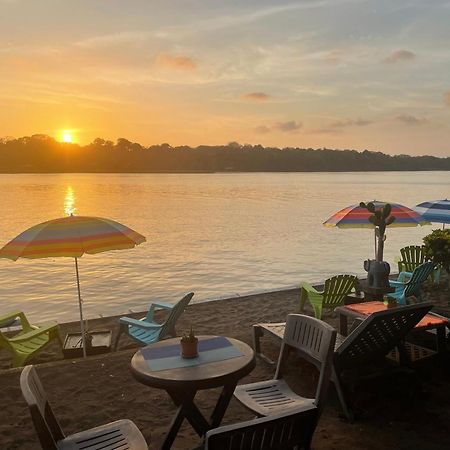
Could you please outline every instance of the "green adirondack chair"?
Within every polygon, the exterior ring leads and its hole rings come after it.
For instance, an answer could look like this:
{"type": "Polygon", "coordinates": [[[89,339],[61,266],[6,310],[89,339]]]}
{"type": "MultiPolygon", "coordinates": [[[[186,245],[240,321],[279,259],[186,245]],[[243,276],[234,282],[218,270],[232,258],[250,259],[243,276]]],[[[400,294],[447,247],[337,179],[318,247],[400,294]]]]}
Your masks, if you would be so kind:
{"type": "Polygon", "coordinates": [[[0,322],[6,322],[12,319],[19,318],[22,328],[22,330],[13,336],[8,338],[0,329],[0,349],[3,348],[12,353],[13,358],[12,363],[13,367],[22,367],[28,359],[34,354],[41,349],[51,341],[55,339],[62,345],[61,339],[59,335],[59,327],[55,322],[39,326],[35,326],[31,325],[23,312],[14,312],[0,318],[0,322]]]}
{"type": "Polygon", "coordinates": [[[301,289],[300,309],[302,312],[307,298],[314,309],[315,318],[320,319],[322,318],[322,308],[333,309],[344,304],[344,301],[346,297],[356,285],[358,281],[358,277],[351,275],[337,275],[326,280],[322,293],[318,291],[306,282],[301,283],[300,287],[301,289]]]}
{"type": "MultiPolygon", "coordinates": [[[[421,245],[411,245],[400,249],[401,258],[397,261],[398,263],[398,273],[407,272],[412,273],[418,267],[428,261],[421,245]]],[[[431,282],[434,283],[439,284],[440,276],[440,269],[437,267],[430,275],[431,282]]]]}

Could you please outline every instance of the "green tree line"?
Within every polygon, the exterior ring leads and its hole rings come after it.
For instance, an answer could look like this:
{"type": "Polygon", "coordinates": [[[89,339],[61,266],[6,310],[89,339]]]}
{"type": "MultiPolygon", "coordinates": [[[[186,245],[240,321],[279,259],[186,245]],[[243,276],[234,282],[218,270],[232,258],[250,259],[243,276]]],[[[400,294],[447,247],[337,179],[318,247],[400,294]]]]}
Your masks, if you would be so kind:
{"type": "Polygon", "coordinates": [[[16,139],[8,138],[0,139],[0,173],[100,172],[234,172],[250,172],[267,171],[290,172],[331,171],[403,171],[450,170],[450,157],[442,158],[431,156],[390,155],[379,152],[367,151],[301,148],[272,148],[259,145],[241,145],[235,142],[220,146],[208,146],[204,145],[193,148],[186,146],[173,147],[166,143],[146,147],[123,138],[114,142],[98,138],[88,145],[61,143],[46,135],[35,135],[16,139]]]}

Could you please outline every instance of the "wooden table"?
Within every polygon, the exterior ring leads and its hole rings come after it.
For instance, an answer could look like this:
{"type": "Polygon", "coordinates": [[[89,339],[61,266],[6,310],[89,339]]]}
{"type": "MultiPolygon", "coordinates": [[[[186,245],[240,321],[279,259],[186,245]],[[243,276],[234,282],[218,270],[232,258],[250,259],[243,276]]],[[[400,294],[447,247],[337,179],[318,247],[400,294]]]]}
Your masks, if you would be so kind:
{"type": "MultiPolygon", "coordinates": [[[[342,336],[347,336],[348,332],[348,319],[366,319],[371,313],[379,311],[386,310],[387,306],[383,302],[375,301],[359,303],[339,307],[335,310],[339,316],[339,331],[342,336]]],[[[429,313],[415,326],[415,330],[425,330],[436,329],[436,341],[438,354],[446,351],[446,334],[445,330],[449,323],[448,319],[435,314],[429,313]]]]}
{"type": "MultiPolygon", "coordinates": [[[[242,352],[242,356],[195,366],[152,371],[140,350],[133,356],[131,363],[131,371],[136,380],[148,386],[166,390],[178,409],[173,419],[169,430],[161,447],[162,450],[170,449],[184,419],[186,418],[199,436],[204,436],[207,431],[220,425],[238,381],[252,371],[256,364],[254,351],[249,345],[235,339],[227,338],[231,343],[242,352]],[[209,422],[203,415],[195,404],[194,399],[198,390],[223,387],[209,422]]],[[[148,347],[157,348],[179,344],[181,338],[173,338],[153,344],[148,347]]],[[[199,340],[214,338],[216,336],[199,336],[199,340]]]]}

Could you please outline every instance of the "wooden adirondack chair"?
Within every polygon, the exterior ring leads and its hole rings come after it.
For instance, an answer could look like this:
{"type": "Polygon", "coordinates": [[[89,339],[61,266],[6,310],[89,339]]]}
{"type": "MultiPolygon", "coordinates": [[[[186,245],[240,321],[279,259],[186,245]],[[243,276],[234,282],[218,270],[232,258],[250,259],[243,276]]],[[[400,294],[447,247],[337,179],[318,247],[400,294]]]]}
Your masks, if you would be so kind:
{"type": "Polygon", "coordinates": [[[331,372],[333,352],[336,338],[336,330],[325,322],[305,315],[295,314],[290,314],[287,318],[277,367],[274,378],[271,380],[236,386],[234,397],[253,412],[260,416],[267,416],[290,410],[306,410],[316,407],[320,415],[325,402],[331,372]],[[289,349],[294,349],[299,356],[315,366],[320,373],[316,391],[315,398],[306,398],[296,394],[290,388],[282,376],[282,368],[285,362],[289,349]]]}
{"type": "Polygon", "coordinates": [[[389,296],[395,297],[398,303],[405,305],[406,303],[406,298],[410,296],[415,296],[421,301],[421,291],[422,285],[428,278],[435,269],[435,264],[432,262],[426,262],[415,268],[413,272],[401,272],[399,275],[397,280],[390,280],[389,282],[390,286],[396,288],[395,292],[389,294],[389,296]]]}
{"type": "Polygon", "coordinates": [[[175,326],[177,321],[194,295],[194,293],[189,293],[181,299],[178,303],[174,304],[162,303],[152,303],[146,316],[140,320],[128,317],[121,317],[119,320],[120,324],[119,331],[116,338],[114,348],[116,348],[122,333],[125,332],[132,338],[142,344],[147,345],[161,340],[167,337],[176,337],[176,331],[175,326]],[[166,309],[170,312],[165,322],[162,324],[155,322],[153,318],[154,312],[159,309],[166,309]]]}
{"type": "Polygon", "coordinates": [[[283,413],[258,419],[221,427],[208,431],[206,437],[204,450],[235,450],[239,449],[252,450],[276,450],[309,449],[310,445],[317,422],[317,409],[314,408],[306,411],[283,413]]]}
{"type": "Polygon", "coordinates": [[[301,285],[300,311],[304,311],[304,305],[307,298],[314,309],[315,318],[322,319],[322,312],[323,308],[333,309],[343,304],[346,297],[356,285],[358,281],[358,277],[351,275],[337,275],[326,280],[323,291],[321,293],[304,281],[301,285]]]}
{"type": "Polygon", "coordinates": [[[56,322],[38,326],[31,325],[23,312],[14,312],[0,318],[0,322],[7,322],[8,320],[18,318],[21,324],[22,330],[13,336],[8,337],[0,331],[0,347],[5,349],[12,353],[13,357],[12,363],[13,367],[18,367],[23,366],[28,359],[37,352],[44,347],[51,341],[55,339],[62,345],[61,339],[59,335],[59,328],[56,322]]]}
{"type": "MultiPolygon", "coordinates": [[[[342,374],[346,371],[358,369],[384,359],[388,353],[396,347],[401,351],[402,349],[401,342],[406,336],[433,306],[429,302],[416,305],[403,306],[373,313],[366,319],[346,337],[338,335],[333,363],[332,380],[335,384],[336,390],[344,413],[348,420],[353,421],[353,413],[348,405],[344,392],[342,374]]],[[[403,358],[407,359],[406,353],[403,358]]]]}
{"type": "MultiPolygon", "coordinates": [[[[421,265],[427,261],[427,259],[422,246],[415,245],[411,245],[400,249],[401,258],[398,261],[398,272],[413,272],[417,267],[421,265]]],[[[440,268],[435,268],[430,277],[432,282],[438,284],[440,277],[440,268]]]]}
{"type": "Polygon", "coordinates": [[[29,407],[34,426],[43,450],[126,450],[148,450],[145,439],[135,424],[129,420],[119,420],[71,435],[66,437],[51,407],[36,371],[33,366],[26,366],[21,373],[20,382],[22,393],[29,407]]]}

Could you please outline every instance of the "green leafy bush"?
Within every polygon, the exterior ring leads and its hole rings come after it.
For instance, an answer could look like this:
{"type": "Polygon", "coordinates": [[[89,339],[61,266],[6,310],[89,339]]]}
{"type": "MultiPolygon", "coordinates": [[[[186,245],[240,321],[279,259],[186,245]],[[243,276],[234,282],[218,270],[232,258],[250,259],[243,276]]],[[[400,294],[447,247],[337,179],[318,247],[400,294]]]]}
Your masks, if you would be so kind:
{"type": "Polygon", "coordinates": [[[423,238],[424,244],[424,251],[428,258],[434,262],[439,265],[450,275],[450,229],[438,229],[432,231],[432,233],[428,235],[423,238]]]}

